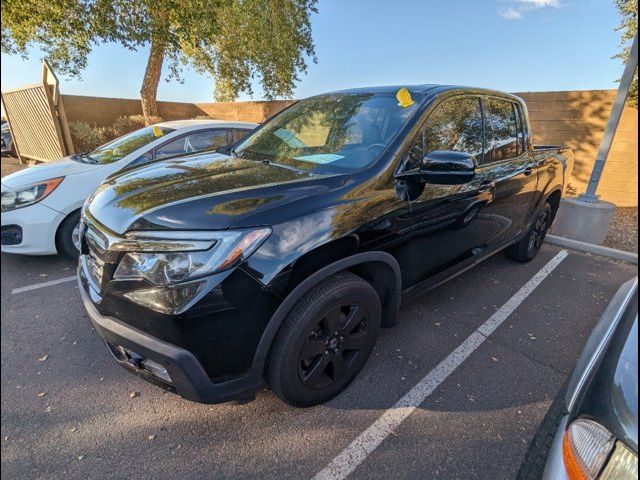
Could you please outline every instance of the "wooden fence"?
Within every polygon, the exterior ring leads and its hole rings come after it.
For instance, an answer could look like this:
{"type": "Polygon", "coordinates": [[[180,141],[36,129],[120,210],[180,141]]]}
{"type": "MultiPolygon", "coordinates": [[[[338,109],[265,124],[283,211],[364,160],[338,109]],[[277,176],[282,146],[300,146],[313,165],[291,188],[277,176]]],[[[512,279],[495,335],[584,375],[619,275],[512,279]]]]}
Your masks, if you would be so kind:
{"type": "Polygon", "coordinates": [[[2,104],[7,117],[15,149],[21,161],[50,161],[73,153],[73,146],[64,109],[63,101],[59,92],[59,83],[53,72],[46,63],[43,62],[42,83],[28,86],[10,91],[2,92],[2,104]]]}

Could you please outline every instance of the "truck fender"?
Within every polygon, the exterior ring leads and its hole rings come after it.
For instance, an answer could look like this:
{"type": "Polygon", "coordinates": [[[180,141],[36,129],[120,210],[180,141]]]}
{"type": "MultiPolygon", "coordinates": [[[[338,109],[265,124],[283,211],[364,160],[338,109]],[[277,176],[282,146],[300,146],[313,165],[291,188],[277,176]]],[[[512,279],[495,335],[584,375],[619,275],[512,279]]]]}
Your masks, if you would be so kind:
{"type": "MultiPolygon", "coordinates": [[[[262,371],[266,363],[271,346],[283,322],[288,314],[302,297],[323,280],[343,270],[351,270],[357,274],[361,273],[357,268],[369,265],[376,265],[385,269],[391,280],[388,285],[389,289],[385,297],[380,299],[383,306],[383,326],[391,326],[395,321],[401,304],[401,278],[400,267],[395,258],[386,252],[376,251],[359,253],[343,258],[332,263],[315,272],[295,287],[287,296],[279,306],[271,318],[260,340],[253,361],[252,370],[262,371]]],[[[364,279],[371,281],[368,277],[364,279]]]]}

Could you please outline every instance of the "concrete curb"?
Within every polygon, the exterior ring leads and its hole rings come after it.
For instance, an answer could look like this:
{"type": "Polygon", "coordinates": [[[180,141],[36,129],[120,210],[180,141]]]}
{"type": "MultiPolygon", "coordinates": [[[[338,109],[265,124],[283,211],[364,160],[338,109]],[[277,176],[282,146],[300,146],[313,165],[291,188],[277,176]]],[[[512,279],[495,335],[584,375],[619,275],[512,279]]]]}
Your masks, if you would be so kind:
{"type": "Polygon", "coordinates": [[[625,261],[633,264],[638,265],[638,254],[628,252],[588,243],[554,235],[548,234],[546,237],[546,242],[555,245],[571,249],[619,260],[625,261]]]}

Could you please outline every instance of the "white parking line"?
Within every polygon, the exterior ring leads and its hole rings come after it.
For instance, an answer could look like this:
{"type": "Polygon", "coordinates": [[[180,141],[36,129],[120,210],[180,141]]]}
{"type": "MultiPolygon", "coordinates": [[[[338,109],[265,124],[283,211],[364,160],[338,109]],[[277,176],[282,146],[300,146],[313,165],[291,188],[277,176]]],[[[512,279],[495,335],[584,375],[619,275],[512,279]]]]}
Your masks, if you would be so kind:
{"type": "Polygon", "coordinates": [[[67,282],[74,281],[77,279],[77,274],[72,276],[66,277],[55,280],[30,285],[12,289],[10,294],[16,294],[23,293],[29,291],[51,286],[67,282]]]}
{"type": "Polygon", "coordinates": [[[361,434],[323,469],[314,476],[314,480],[343,480],[359,466],[383,441],[390,434],[434,392],[436,388],[442,384],[516,309],[568,255],[567,250],[562,250],[552,259],[496,312],[438,365],[430,372],[390,409],[389,409],[361,434]]]}

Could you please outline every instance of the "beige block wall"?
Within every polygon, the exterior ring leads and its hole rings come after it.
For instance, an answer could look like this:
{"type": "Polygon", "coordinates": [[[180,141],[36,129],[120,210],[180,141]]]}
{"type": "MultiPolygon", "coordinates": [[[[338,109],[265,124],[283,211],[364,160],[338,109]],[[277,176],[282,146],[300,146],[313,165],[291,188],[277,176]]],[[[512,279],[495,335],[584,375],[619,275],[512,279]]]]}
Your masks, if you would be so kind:
{"type": "MultiPolygon", "coordinates": [[[[599,90],[593,91],[548,92],[528,92],[519,94],[527,103],[531,119],[535,142],[541,144],[550,144],[565,145],[573,149],[576,159],[573,175],[570,181],[570,193],[579,194],[585,191],[616,95],[616,90],[599,90]]],[[[621,120],[597,192],[603,200],[611,201],[619,206],[638,206],[638,110],[626,107],[621,120]]]]}
{"type": "MultiPolygon", "coordinates": [[[[616,94],[616,90],[600,90],[595,91],[527,92],[518,94],[527,102],[531,118],[535,142],[541,144],[566,145],[575,151],[576,163],[570,183],[570,193],[584,193],[616,94]]],[[[626,107],[614,141],[598,191],[602,199],[612,202],[619,206],[638,206],[638,117],[637,110],[626,107]]],[[[208,116],[212,118],[234,121],[262,122],[292,103],[292,101],[279,101],[267,102],[197,103],[159,102],[159,115],[168,120],[208,116]]],[[[108,125],[119,116],[141,114],[140,100],[103,98],[65,95],[64,102],[69,122],[77,120],[96,125],[108,125]]]]}

